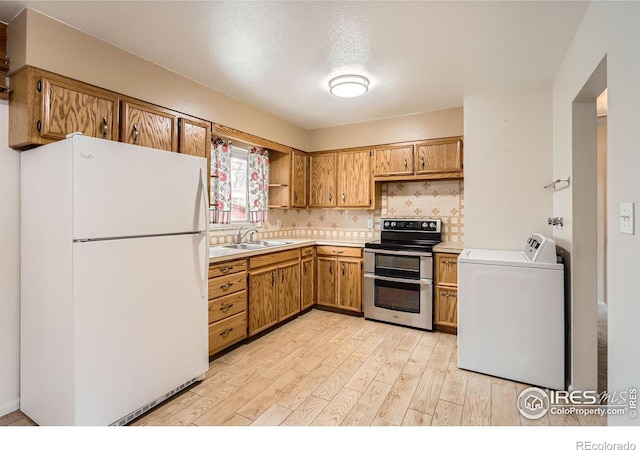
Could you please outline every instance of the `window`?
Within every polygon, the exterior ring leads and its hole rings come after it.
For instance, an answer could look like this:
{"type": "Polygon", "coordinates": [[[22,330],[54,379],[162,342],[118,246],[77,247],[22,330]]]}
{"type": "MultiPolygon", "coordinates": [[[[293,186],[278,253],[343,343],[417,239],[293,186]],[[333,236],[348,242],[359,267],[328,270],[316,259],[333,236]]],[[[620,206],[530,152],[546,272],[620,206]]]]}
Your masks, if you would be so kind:
{"type": "Polygon", "coordinates": [[[231,183],[231,223],[245,222],[249,222],[248,195],[248,186],[247,181],[248,163],[247,159],[248,151],[235,147],[231,147],[231,169],[230,173],[231,183]]]}

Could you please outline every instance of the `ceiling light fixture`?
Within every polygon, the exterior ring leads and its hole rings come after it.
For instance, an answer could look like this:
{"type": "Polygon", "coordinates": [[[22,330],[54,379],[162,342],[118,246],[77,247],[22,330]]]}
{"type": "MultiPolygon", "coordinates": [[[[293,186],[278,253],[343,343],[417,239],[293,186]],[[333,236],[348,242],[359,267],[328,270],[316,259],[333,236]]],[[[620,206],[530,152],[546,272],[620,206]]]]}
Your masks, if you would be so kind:
{"type": "Polygon", "coordinates": [[[364,94],[368,91],[369,81],[366,77],[358,75],[344,75],[333,78],[329,81],[330,93],[339,97],[346,97],[348,98],[360,96],[364,94]]]}

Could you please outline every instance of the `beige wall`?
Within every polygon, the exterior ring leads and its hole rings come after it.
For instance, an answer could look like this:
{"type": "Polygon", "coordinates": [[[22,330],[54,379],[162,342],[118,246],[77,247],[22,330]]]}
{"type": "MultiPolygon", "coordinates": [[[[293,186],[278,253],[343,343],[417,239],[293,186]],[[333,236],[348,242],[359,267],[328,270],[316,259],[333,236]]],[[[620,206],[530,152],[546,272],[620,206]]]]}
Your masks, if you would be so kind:
{"type": "Polygon", "coordinates": [[[19,318],[20,306],[20,154],[8,148],[8,104],[6,100],[0,100],[0,261],[0,417],[19,408],[19,358],[20,326],[19,318]]]}
{"type": "Polygon", "coordinates": [[[353,124],[309,130],[309,151],[317,151],[391,143],[407,141],[437,138],[463,135],[463,108],[450,109],[353,124]]]}
{"type": "Polygon", "coordinates": [[[159,66],[33,10],[27,9],[9,24],[9,53],[12,58],[12,70],[16,70],[27,64],[123,94],[195,116],[303,150],[307,149],[307,131],[301,128],[159,66]]]}
{"type": "MultiPolygon", "coordinates": [[[[636,25],[640,19],[640,4],[636,2],[592,2],[555,78],[553,90],[554,154],[554,174],[565,176],[575,167],[573,150],[572,107],[574,100],[603,58],[607,56],[606,81],[608,92],[607,143],[607,273],[608,333],[608,392],[626,391],[631,387],[637,387],[640,379],[640,360],[637,349],[640,333],[637,322],[640,315],[640,278],[637,271],[640,266],[640,241],[637,224],[635,235],[621,234],[618,229],[619,203],[624,202],[635,202],[637,212],[640,202],[640,179],[637,174],[640,167],[640,153],[637,148],[640,137],[638,122],[640,115],[640,60],[637,56],[640,52],[640,28],[636,25]]],[[[554,197],[554,214],[572,218],[573,205],[580,194],[572,189],[554,197]]],[[[573,227],[569,226],[557,234],[557,239],[562,239],[568,249],[574,251],[579,250],[575,244],[573,227]]],[[[609,425],[640,425],[640,419],[624,415],[613,415],[608,418],[609,425]]],[[[579,322],[584,317],[574,309],[582,307],[579,298],[572,306],[579,322]]],[[[591,321],[591,312],[584,315],[586,322],[591,321]]],[[[579,345],[581,341],[579,336],[574,343],[579,345]]],[[[578,373],[583,367],[573,367],[578,373]]]]}
{"type": "Polygon", "coordinates": [[[464,160],[465,174],[465,247],[491,249],[522,250],[528,237],[535,232],[550,236],[553,230],[546,222],[552,211],[552,192],[542,187],[552,181],[552,108],[551,85],[546,85],[517,91],[467,96],[464,100],[465,144],[464,160]]]}

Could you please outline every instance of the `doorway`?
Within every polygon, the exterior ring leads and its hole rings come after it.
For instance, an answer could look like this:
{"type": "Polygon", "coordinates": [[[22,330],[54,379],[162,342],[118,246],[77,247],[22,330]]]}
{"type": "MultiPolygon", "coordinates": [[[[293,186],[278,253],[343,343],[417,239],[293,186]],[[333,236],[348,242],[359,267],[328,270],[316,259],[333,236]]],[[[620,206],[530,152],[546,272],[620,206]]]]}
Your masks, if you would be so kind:
{"type": "Polygon", "coordinates": [[[596,99],[597,120],[597,238],[597,335],[598,347],[597,351],[598,383],[598,393],[607,390],[607,352],[608,334],[607,287],[606,269],[607,265],[607,188],[607,132],[608,92],[606,88],[596,99]]]}
{"type": "Polygon", "coordinates": [[[606,360],[598,359],[598,312],[599,292],[603,291],[602,300],[606,300],[606,220],[607,210],[606,201],[602,201],[606,196],[606,162],[598,164],[598,131],[597,100],[607,87],[607,63],[605,55],[574,100],[572,106],[572,219],[571,318],[571,352],[572,382],[570,388],[585,390],[595,390],[599,388],[599,363],[603,363],[606,373],[606,360]],[[604,176],[599,178],[598,173],[604,170],[604,176]]]}

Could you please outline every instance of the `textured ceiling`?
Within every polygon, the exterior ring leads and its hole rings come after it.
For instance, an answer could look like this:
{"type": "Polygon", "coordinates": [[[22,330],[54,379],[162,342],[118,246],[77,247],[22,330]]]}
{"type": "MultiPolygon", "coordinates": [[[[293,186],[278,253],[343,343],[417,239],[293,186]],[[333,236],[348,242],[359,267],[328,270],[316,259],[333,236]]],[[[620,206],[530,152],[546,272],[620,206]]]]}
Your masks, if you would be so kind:
{"type": "Polygon", "coordinates": [[[0,20],[8,21],[26,5],[133,53],[307,129],[318,128],[462,106],[463,96],[552,81],[588,6],[588,2],[520,1],[509,2],[361,1],[340,2],[318,1],[177,1],[0,2],[0,20]],[[370,90],[365,96],[353,99],[337,98],[328,93],[328,80],[344,73],[358,73],[370,78],[370,90]]]}

